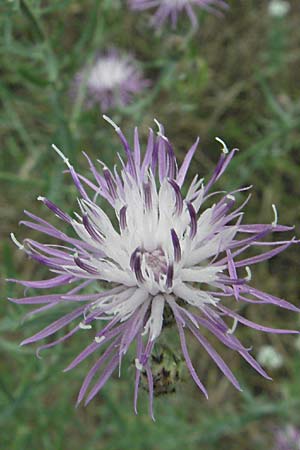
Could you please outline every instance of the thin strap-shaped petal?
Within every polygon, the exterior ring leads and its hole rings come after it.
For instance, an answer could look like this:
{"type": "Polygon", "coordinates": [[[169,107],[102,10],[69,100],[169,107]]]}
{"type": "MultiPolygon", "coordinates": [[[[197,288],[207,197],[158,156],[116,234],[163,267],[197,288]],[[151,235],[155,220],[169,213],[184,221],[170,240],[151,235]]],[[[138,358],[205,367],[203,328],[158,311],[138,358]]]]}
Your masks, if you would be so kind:
{"type": "Polygon", "coordinates": [[[50,309],[54,307],[59,303],[57,302],[52,302],[54,303],[49,303],[41,307],[35,309],[25,314],[22,318],[22,323],[33,316],[37,314],[41,313],[50,309]]]}
{"type": "Polygon", "coordinates": [[[240,351],[239,353],[257,372],[265,378],[269,380],[273,380],[272,379],[265,371],[260,365],[249,353],[250,352],[244,352],[240,351]]]}
{"type": "Polygon", "coordinates": [[[266,303],[271,304],[273,304],[282,308],[290,310],[296,312],[300,313],[300,308],[299,308],[287,301],[278,297],[272,295],[251,287],[249,287],[248,292],[249,290],[249,295],[250,294],[266,303]]]}
{"type": "Polygon", "coordinates": [[[118,364],[119,360],[119,356],[115,355],[108,364],[99,378],[97,382],[92,389],[89,394],[85,402],[85,407],[90,402],[101,389],[116,368],[118,364]]]}
{"type": "Polygon", "coordinates": [[[20,298],[19,299],[9,298],[9,302],[10,301],[17,304],[37,304],[50,303],[54,302],[57,303],[60,299],[62,295],[63,294],[44,294],[46,295],[28,297],[20,298]]]}
{"type": "Polygon", "coordinates": [[[237,151],[237,149],[233,149],[228,155],[222,153],[216,167],[212,176],[205,188],[205,193],[207,193],[211,187],[222,175],[225,171],[231,160],[237,151]]]}
{"type": "Polygon", "coordinates": [[[64,285],[66,284],[70,284],[71,282],[75,281],[75,278],[69,275],[67,275],[63,274],[47,280],[35,281],[31,281],[12,279],[7,279],[8,282],[13,282],[29,288],[42,289],[46,289],[64,285]]]}
{"type": "Polygon", "coordinates": [[[278,329],[264,326],[251,321],[232,311],[226,307],[218,303],[217,308],[223,312],[227,315],[236,319],[241,323],[251,328],[261,331],[269,333],[280,334],[299,334],[300,332],[296,330],[278,329]]]}
{"type": "Polygon", "coordinates": [[[78,395],[76,406],[80,405],[79,404],[82,400],[92,380],[96,373],[104,362],[111,356],[117,344],[117,341],[119,341],[119,337],[116,340],[112,342],[101,356],[92,367],[89,371],[84,380],[81,387],[80,391],[78,395]]]}
{"type": "Polygon", "coordinates": [[[187,153],[181,166],[178,172],[176,179],[177,184],[181,187],[183,184],[189,167],[192,159],[196,150],[200,140],[199,137],[197,139],[190,149],[187,153]]]}
{"type": "Polygon", "coordinates": [[[281,232],[290,231],[294,229],[296,227],[292,226],[276,225],[256,224],[250,224],[248,225],[241,225],[239,226],[239,230],[240,232],[249,233],[258,233],[263,231],[267,228],[271,230],[269,231],[276,232],[281,232]]]}
{"type": "MultiPolygon", "coordinates": [[[[137,404],[138,400],[139,384],[141,375],[141,371],[136,367],[135,379],[134,394],[134,411],[136,415],[137,413],[137,404]]],[[[136,358],[139,363],[143,352],[143,345],[141,333],[138,333],[137,337],[137,341],[136,358]]]]}
{"type": "Polygon", "coordinates": [[[153,421],[155,421],[155,419],[153,409],[153,394],[154,396],[153,387],[153,377],[151,369],[149,364],[148,362],[145,366],[148,384],[149,396],[149,413],[153,421]]]}
{"type": "Polygon", "coordinates": [[[177,326],[179,331],[179,335],[181,344],[182,351],[188,368],[191,375],[193,379],[201,391],[202,391],[206,398],[208,398],[208,395],[206,390],[204,386],[200,380],[192,364],[188,351],[184,334],[184,331],[182,325],[178,322],[177,321],[177,326]]]}
{"type": "Polygon", "coordinates": [[[79,325],[75,327],[69,332],[67,334],[56,340],[38,347],[36,351],[36,354],[38,358],[41,358],[40,353],[41,351],[46,349],[51,348],[65,341],[75,334],[80,328],[79,325]]]}
{"type": "Polygon", "coordinates": [[[99,342],[93,342],[90,344],[78,355],[76,357],[64,370],[64,372],[66,372],[72,369],[82,362],[84,360],[95,351],[97,350],[107,342],[114,337],[122,332],[123,329],[125,328],[126,324],[123,324],[106,333],[104,339],[99,342]]]}
{"type": "Polygon", "coordinates": [[[67,325],[82,314],[84,310],[84,307],[80,307],[74,311],[66,315],[65,315],[48,326],[39,332],[29,338],[25,339],[21,344],[22,345],[26,345],[30,343],[32,343],[45,338],[53,334],[62,328],[67,325]]]}
{"type": "Polygon", "coordinates": [[[241,387],[240,387],[239,383],[228,366],[216,351],[207,340],[204,336],[200,335],[202,334],[193,326],[190,323],[189,328],[193,334],[199,342],[205,349],[210,356],[215,362],[228,380],[233,384],[235,388],[241,391],[241,387]]]}
{"type": "MultiPolygon", "coordinates": [[[[230,277],[230,278],[235,279],[237,279],[237,273],[234,261],[232,257],[231,251],[229,249],[226,251],[228,262],[228,269],[230,277]]],[[[237,301],[239,300],[239,287],[233,284],[233,289],[234,295],[237,301]]]]}
{"type": "Polygon", "coordinates": [[[249,265],[256,264],[258,263],[269,259],[272,258],[283,251],[295,242],[293,238],[292,240],[274,249],[259,255],[242,260],[235,262],[235,266],[238,267],[243,267],[249,265]]]}
{"type": "Polygon", "coordinates": [[[182,351],[188,368],[191,375],[193,379],[201,391],[202,391],[206,398],[208,398],[208,395],[206,389],[200,380],[194,368],[189,355],[186,343],[183,327],[181,322],[181,318],[177,308],[173,302],[170,301],[168,302],[174,314],[174,315],[179,333],[182,351]]]}

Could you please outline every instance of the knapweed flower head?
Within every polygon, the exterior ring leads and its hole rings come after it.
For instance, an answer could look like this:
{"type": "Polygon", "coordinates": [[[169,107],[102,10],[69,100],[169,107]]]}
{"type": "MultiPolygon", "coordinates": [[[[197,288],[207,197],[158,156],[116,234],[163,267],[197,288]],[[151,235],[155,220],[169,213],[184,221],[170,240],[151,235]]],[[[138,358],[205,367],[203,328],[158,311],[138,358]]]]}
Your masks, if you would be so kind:
{"type": "Polygon", "coordinates": [[[227,2],[220,0],[128,0],[130,7],[135,10],[145,10],[153,8],[157,8],[156,12],[151,21],[152,26],[159,28],[164,24],[167,19],[170,19],[173,27],[175,27],[177,23],[179,15],[184,12],[189,18],[193,27],[198,27],[198,20],[195,11],[196,8],[200,8],[207,11],[215,14],[219,14],[221,10],[227,9],[227,2]]]}
{"type": "Polygon", "coordinates": [[[190,185],[186,183],[187,172],[198,144],[199,138],[187,152],[181,165],[177,163],[172,144],[165,135],[162,125],[157,122],[159,130],[157,136],[150,130],[145,153],[142,155],[138,132],[135,128],[132,148],[119,127],[110,119],[104,116],[115,129],[121,141],[125,156],[119,155],[121,170],[111,170],[102,163],[99,170],[85,153],[94,180],[81,176],[60,150],[53,146],[65,163],[77,189],[79,210],[72,217],[44,196],[37,198],[61,220],[65,228],[76,233],[77,237],[68,234],[30,212],[25,212],[29,218],[21,223],[59,241],[59,245],[40,243],[32,239],[25,239],[22,244],[12,235],[13,240],[30,258],[47,267],[54,277],[40,281],[16,281],[27,288],[54,289],[63,286],[68,290],[64,293],[48,293],[11,300],[15,303],[41,305],[35,312],[40,312],[68,304],[71,311],[21,343],[29,344],[54,336],[56,332],[73,324],[71,329],[64,335],[39,347],[38,352],[63,342],[78,332],[87,345],[65,370],[73,369],[91,355],[97,356],[84,381],[78,397],[80,403],[86,396],[86,404],[94,397],[121,363],[130,346],[135,348],[135,375],[134,404],[136,409],[141,374],[147,380],[152,416],[153,376],[151,369],[152,351],[170,318],[178,332],[181,350],[189,372],[201,391],[207,396],[205,387],[194,369],[186,341],[186,331],[190,332],[235,387],[240,390],[240,385],[229,367],[204,335],[208,331],[228,348],[240,354],[258,373],[267,378],[267,374],[234,334],[238,324],[269,333],[298,333],[290,330],[273,328],[255,323],[235,311],[248,303],[259,311],[262,305],[275,305],[293,311],[300,310],[286,301],[252,287],[250,266],[268,260],[296,242],[295,237],[290,240],[263,240],[269,234],[288,231],[292,228],[278,224],[276,208],[273,224],[242,224],[244,203],[236,207],[236,196],[249,188],[242,188],[229,193],[211,192],[213,185],[220,179],[237,150],[229,151],[223,141],[217,138],[222,147],[221,156],[213,173],[207,182],[195,176],[190,185]],[[106,201],[116,219],[115,226],[99,204],[99,197],[106,201]],[[259,249],[256,255],[242,256],[249,249],[259,249]],[[209,207],[212,196],[217,197],[216,203],[209,207]],[[229,307],[230,298],[235,302],[234,308],[229,307]]]}
{"type": "Polygon", "coordinates": [[[287,15],[289,11],[291,6],[289,2],[285,0],[270,0],[269,3],[268,7],[268,11],[270,15],[277,18],[281,18],[287,15]]]}
{"type": "Polygon", "coordinates": [[[101,111],[105,112],[109,109],[118,106],[123,106],[130,103],[133,95],[142,91],[149,85],[149,81],[143,78],[143,75],[139,65],[132,55],[123,53],[115,48],[111,48],[107,52],[99,54],[95,59],[93,64],[84,68],[76,74],[72,89],[72,96],[77,97],[80,87],[86,85],[86,101],[85,103],[88,109],[96,104],[100,106],[101,111]]]}
{"type": "Polygon", "coordinates": [[[285,427],[285,428],[277,430],[275,433],[275,441],[276,439],[274,450],[300,450],[300,430],[293,426],[294,425],[289,425],[285,427]]]}
{"type": "Polygon", "coordinates": [[[259,349],[257,357],[258,362],[263,366],[269,369],[278,369],[283,366],[284,361],[283,357],[273,346],[269,345],[264,345],[259,349]]]}

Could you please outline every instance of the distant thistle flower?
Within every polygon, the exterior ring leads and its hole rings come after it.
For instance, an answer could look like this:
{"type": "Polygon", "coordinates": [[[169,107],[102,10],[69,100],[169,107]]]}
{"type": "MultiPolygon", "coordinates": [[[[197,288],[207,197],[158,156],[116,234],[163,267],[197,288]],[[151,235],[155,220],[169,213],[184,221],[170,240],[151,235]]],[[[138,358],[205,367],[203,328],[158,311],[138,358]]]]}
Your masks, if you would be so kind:
{"type": "Polygon", "coordinates": [[[102,368],[102,372],[87,395],[86,404],[95,396],[118,366],[132,343],[136,341],[136,371],[134,400],[135,412],[141,374],[147,378],[150,401],[150,412],[152,416],[153,378],[151,367],[151,356],[154,345],[170,316],[177,328],[183,356],[191,376],[206,397],[207,393],[192,364],[187,348],[185,330],[189,330],[208,353],[231,383],[239,390],[239,384],[229,367],[204,336],[202,332],[208,330],[227,347],[237,352],[262,376],[270,378],[233,333],[239,323],[259,331],[282,334],[299,332],[266,327],[252,322],[228,307],[229,298],[235,298],[237,307],[246,303],[258,305],[270,304],[298,312],[298,308],[288,302],[250,286],[251,273],[249,266],[270,259],[297,241],[293,239],[275,242],[261,241],[268,234],[291,230],[291,227],[278,225],[276,209],[274,222],[269,225],[256,224],[242,225],[242,210],[249,198],[235,210],[235,194],[247,190],[242,188],[228,194],[208,193],[225,170],[237,150],[228,151],[223,141],[217,138],[224,148],[213,175],[206,184],[196,176],[183,193],[183,187],[189,166],[198,144],[199,138],[188,151],[182,164],[178,166],[173,149],[160,124],[157,137],[150,129],[145,157],[141,156],[138,130],[134,130],[134,145],[132,150],[123,133],[110,119],[104,116],[114,127],[124,147],[126,160],[121,159],[122,169],[111,171],[104,164],[101,175],[86,154],[94,182],[77,173],[67,158],[54,146],[67,166],[79,194],[79,212],[72,218],[49,200],[43,197],[38,198],[59,218],[75,231],[78,237],[71,237],[33,214],[25,212],[31,220],[22,221],[24,225],[60,240],[63,245],[49,245],[26,238],[22,244],[12,235],[14,242],[31,258],[48,267],[56,277],[41,281],[16,281],[27,288],[45,289],[67,286],[68,293],[38,295],[10,300],[19,304],[42,304],[35,312],[41,312],[62,304],[81,305],[24,341],[22,345],[36,342],[53,335],[59,330],[73,322],[74,326],[66,335],[41,346],[38,351],[51,347],[66,340],[77,332],[83,333],[82,337],[92,341],[65,369],[72,369],[96,351],[99,358],[87,374],[78,397],[81,402],[97,372],[102,368]],[[114,211],[118,224],[118,230],[113,226],[109,218],[96,203],[99,196],[104,198],[114,211]],[[265,249],[266,245],[272,249],[241,259],[241,254],[250,248],[265,249]],[[213,206],[204,208],[205,202],[213,195],[222,196],[213,206]],[[99,282],[106,282],[108,290],[99,292],[99,282]],[[95,326],[103,321],[104,325],[99,332],[95,326]],[[89,293],[80,293],[88,286],[89,293]],[[90,197],[87,188],[95,195],[90,197]]]}
{"type": "Polygon", "coordinates": [[[99,103],[100,109],[104,112],[111,108],[119,105],[123,106],[131,102],[132,96],[140,92],[149,85],[149,81],[143,78],[142,73],[136,61],[131,55],[123,54],[113,47],[105,53],[99,55],[95,60],[92,66],[84,68],[76,75],[71,94],[76,96],[81,85],[86,83],[86,106],[89,108],[99,103]]]}
{"type": "Polygon", "coordinates": [[[277,18],[281,18],[287,15],[290,9],[290,4],[288,1],[284,0],[271,0],[268,6],[268,10],[270,15],[277,18]]]}
{"type": "Polygon", "coordinates": [[[185,12],[188,16],[191,22],[193,27],[198,27],[198,22],[197,17],[194,11],[195,6],[213,13],[218,14],[221,9],[227,8],[227,2],[220,0],[128,0],[130,7],[135,10],[144,10],[157,7],[158,8],[152,20],[152,24],[159,29],[169,17],[171,21],[174,28],[175,27],[179,16],[181,12],[185,12]]]}
{"type": "Polygon", "coordinates": [[[275,436],[276,441],[275,446],[273,450],[300,450],[300,430],[295,427],[291,425],[289,425],[284,428],[276,431],[275,436]]]}
{"type": "Polygon", "coordinates": [[[284,361],[282,356],[273,346],[269,345],[265,345],[260,348],[257,357],[258,362],[263,366],[267,368],[274,369],[278,369],[282,366],[284,361]]]}

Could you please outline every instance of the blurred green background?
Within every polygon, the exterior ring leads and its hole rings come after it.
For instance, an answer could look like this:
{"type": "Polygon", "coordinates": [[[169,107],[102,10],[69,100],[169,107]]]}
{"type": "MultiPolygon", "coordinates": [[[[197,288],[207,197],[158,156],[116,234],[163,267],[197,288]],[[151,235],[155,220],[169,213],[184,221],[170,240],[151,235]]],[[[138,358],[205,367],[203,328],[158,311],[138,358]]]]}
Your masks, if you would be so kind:
{"type": "MultiPolygon", "coordinates": [[[[139,125],[144,140],[154,117],[162,122],[180,160],[199,134],[202,140],[192,166],[190,177],[197,173],[207,178],[220,154],[220,145],[214,141],[215,135],[223,138],[230,147],[238,147],[240,151],[218,185],[221,190],[254,184],[254,191],[244,221],[270,223],[273,219],[271,204],[277,204],[281,224],[300,224],[300,77],[300,9],[298,0],[290,0],[290,12],[283,18],[272,17],[268,11],[268,0],[232,0],[228,11],[222,19],[199,12],[201,27],[195,32],[191,31],[189,22],[183,18],[174,32],[168,25],[158,34],[148,27],[150,14],[129,12],[125,0],[2,0],[0,7],[1,38],[0,133],[1,138],[0,183],[1,278],[40,279],[46,271],[25,258],[9,240],[9,233],[14,231],[20,240],[27,236],[38,237],[37,233],[17,226],[25,208],[50,220],[50,215],[36,199],[38,195],[46,196],[70,212],[76,206],[76,193],[61,161],[51,149],[51,142],[61,148],[81,173],[88,173],[82,150],[112,166],[119,143],[113,131],[103,120],[97,107],[87,112],[80,101],[73,102],[68,93],[74,74],[98,52],[112,45],[133,53],[141,63],[146,77],[152,80],[152,86],[126,108],[111,110],[109,114],[131,140],[134,125],[139,125]]],[[[207,386],[210,397],[207,402],[187,375],[176,387],[176,393],[157,397],[155,401],[156,424],[148,417],[147,394],[141,391],[139,416],[134,415],[132,404],[133,372],[129,361],[120,380],[115,375],[88,408],[74,406],[77,393],[88,366],[84,364],[66,375],[61,371],[81,347],[80,337],[75,337],[65,345],[45,352],[41,360],[36,359],[34,347],[19,348],[19,342],[51,322],[52,314],[36,317],[22,323],[22,316],[30,309],[8,303],[5,298],[21,295],[23,291],[15,285],[3,283],[1,288],[0,349],[0,448],[6,450],[124,450],[227,449],[234,450],[273,449],[273,427],[291,423],[300,426],[300,344],[295,337],[266,335],[240,326],[236,335],[257,354],[262,345],[271,345],[284,358],[282,367],[268,371],[275,381],[270,382],[263,379],[237,357],[223,350],[225,360],[229,361],[244,389],[242,393],[236,392],[201,349],[190,340],[191,355],[201,378],[207,386]]],[[[299,253],[295,247],[270,261],[254,268],[253,285],[300,305],[299,253]]],[[[250,319],[287,328],[299,327],[299,316],[270,307],[263,310],[249,306],[242,311],[250,319]]]]}

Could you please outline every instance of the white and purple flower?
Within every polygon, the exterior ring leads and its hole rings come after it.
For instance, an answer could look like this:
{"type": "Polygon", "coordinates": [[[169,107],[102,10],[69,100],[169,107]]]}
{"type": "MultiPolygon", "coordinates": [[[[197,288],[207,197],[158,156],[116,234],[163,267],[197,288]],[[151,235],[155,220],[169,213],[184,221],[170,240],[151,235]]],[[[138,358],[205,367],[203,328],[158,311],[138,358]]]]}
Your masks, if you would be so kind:
{"type": "Polygon", "coordinates": [[[144,79],[142,72],[136,60],[130,55],[122,53],[115,48],[111,48],[110,50],[97,56],[92,66],[86,67],[76,74],[72,89],[72,95],[77,96],[80,86],[86,84],[86,101],[85,103],[88,109],[96,104],[100,106],[101,111],[105,112],[111,108],[118,106],[123,106],[130,103],[134,94],[137,94],[149,86],[149,80],[144,79]]]}
{"type": "Polygon", "coordinates": [[[193,27],[198,27],[198,20],[194,8],[197,7],[215,14],[219,14],[220,10],[228,8],[227,2],[220,0],[128,0],[129,6],[134,10],[145,10],[153,8],[158,8],[150,23],[157,28],[159,28],[164,24],[167,19],[170,19],[173,27],[175,27],[177,23],[179,15],[183,12],[185,12],[189,18],[193,27]]]}
{"type": "Polygon", "coordinates": [[[276,440],[274,450],[300,450],[300,430],[295,427],[296,426],[291,425],[287,425],[285,428],[279,429],[275,431],[275,438],[276,440]]]}
{"type": "Polygon", "coordinates": [[[223,141],[217,138],[222,145],[222,154],[211,177],[206,183],[196,175],[188,187],[185,182],[189,166],[197,147],[199,139],[190,148],[180,166],[177,161],[170,141],[165,137],[163,127],[157,122],[159,129],[157,136],[150,130],[145,153],[142,157],[138,132],[135,128],[133,150],[121,130],[112,120],[104,116],[117,132],[125,151],[125,159],[119,155],[122,168],[111,170],[102,163],[101,174],[85,153],[94,181],[77,173],[67,158],[54,146],[66,165],[79,194],[79,212],[72,217],[44,197],[38,197],[77,237],[69,235],[30,212],[25,212],[29,219],[20,223],[60,241],[57,245],[40,243],[32,239],[25,239],[22,244],[12,234],[13,242],[30,257],[48,268],[55,277],[40,281],[14,281],[26,287],[40,290],[65,287],[66,293],[49,293],[10,300],[19,304],[41,305],[32,313],[37,313],[69,303],[71,311],[26,340],[22,344],[31,344],[54,335],[58,331],[73,324],[65,335],[39,347],[38,352],[63,342],[79,331],[89,343],[65,370],[71,370],[94,352],[99,357],[86,376],[79,394],[78,403],[86,396],[86,404],[96,395],[121,362],[131,345],[136,342],[135,366],[136,370],[134,404],[136,409],[141,374],[147,378],[150,401],[150,412],[152,416],[153,382],[151,367],[151,356],[154,345],[164,330],[166,316],[171,317],[178,331],[181,349],[189,372],[201,391],[207,396],[206,389],[195,371],[188,351],[185,334],[188,330],[215,362],[230,382],[239,390],[240,385],[229,367],[203,334],[208,331],[230,349],[237,352],[262,376],[270,378],[234,334],[239,324],[264,332],[281,334],[299,332],[262,326],[247,319],[236,311],[245,304],[251,304],[258,309],[263,305],[274,305],[296,312],[300,310],[286,301],[252,287],[250,266],[268,260],[298,241],[294,237],[290,240],[263,240],[269,234],[288,231],[293,228],[277,224],[277,213],[274,205],[275,218],[272,224],[242,224],[243,209],[250,197],[242,204],[236,207],[236,195],[249,189],[245,187],[229,193],[210,192],[214,184],[221,177],[237,150],[229,151],[223,141]],[[116,227],[98,204],[98,197],[104,198],[116,216],[116,227]],[[213,196],[220,197],[211,207],[206,203],[213,196]],[[229,307],[230,299],[236,303],[233,309],[229,307]],[[251,248],[251,256],[241,256],[251,248]],[[260,250],[254,257],[253,249],[260,250]],[[83,292],[89,286],[88,293],[83,292]]]}

